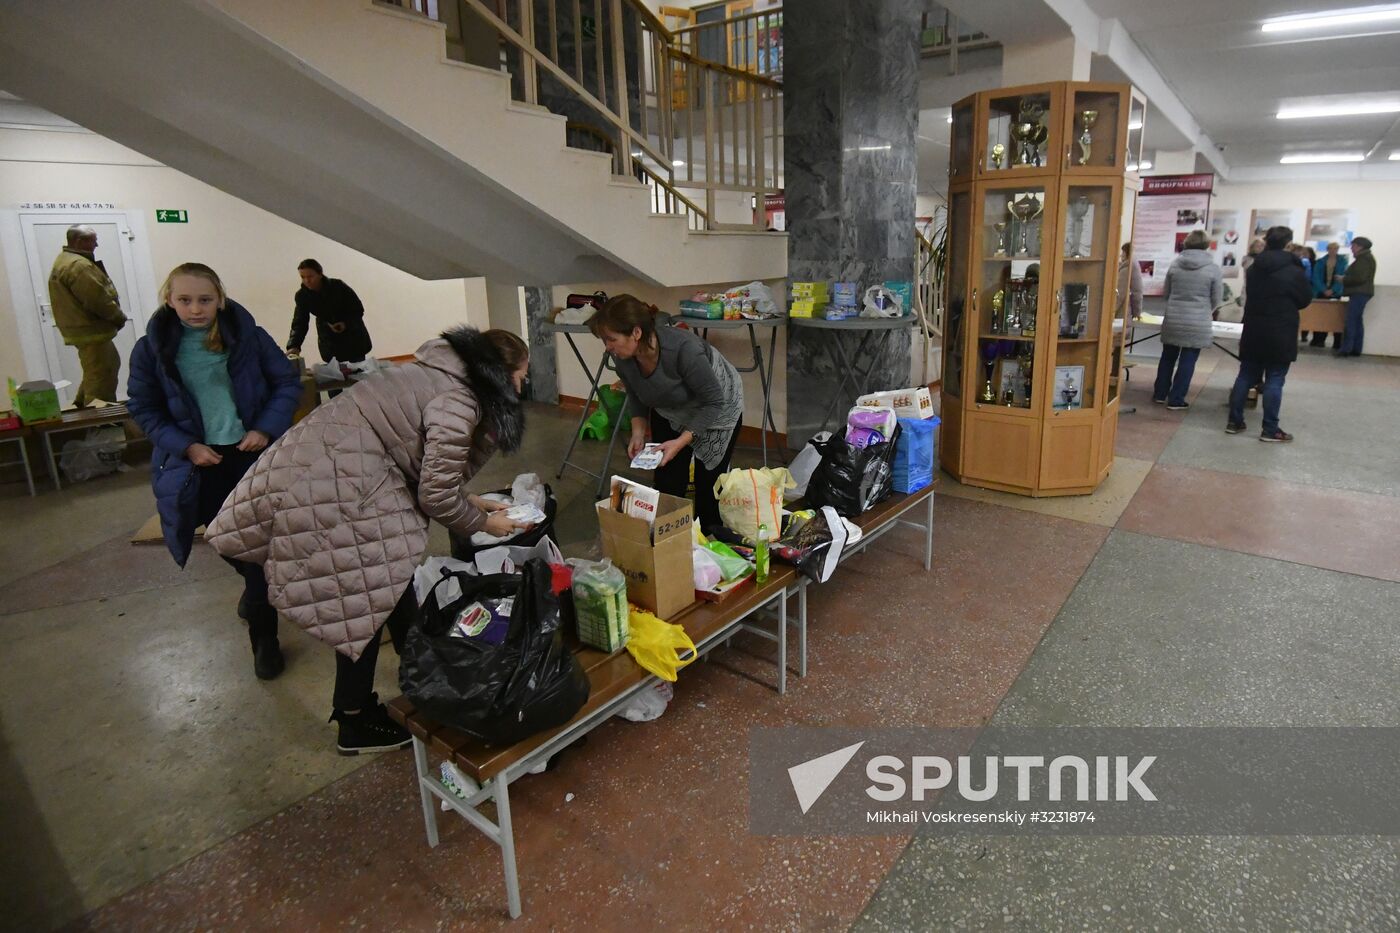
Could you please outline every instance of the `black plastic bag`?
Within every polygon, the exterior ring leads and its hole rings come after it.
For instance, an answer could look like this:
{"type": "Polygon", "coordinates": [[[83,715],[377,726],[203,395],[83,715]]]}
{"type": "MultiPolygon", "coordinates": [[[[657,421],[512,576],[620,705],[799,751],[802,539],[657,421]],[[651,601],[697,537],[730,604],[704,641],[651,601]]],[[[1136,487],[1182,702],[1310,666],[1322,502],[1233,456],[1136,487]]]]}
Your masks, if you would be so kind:
{"type": "Polygon", "coordinates": [[[832,506],[842,516],[854,518],[889,496],[892,492],[894,455],[901,428],[897,427],[891,440],[860,449],[852,448],[840,435],[823,442],[814,442],[822,458],[808,483],[806,498],[811,507],[832,506]]]}
{"type": "MultiPolygon", "coordinates": [[[[520,574],[476,575],[446,572],[443,577],[456,577],[462,594],[445,606],[439,605],[440,580],[406,631],[399,673],[399,684],[406,697],[431,717],[469,733],[493,745],[511,745],[535,733],[564,724],[583,706],[591,692],[587,675],[561,638],[559,604],[550,591],[552,571],[543,560],[530,560],[520,574]],[[450,635],[458,613],[475,601],[515,597],[507,634],[499,646],[450,635]]],[[[416,601],[411,589],[405,598],[416,601]]]]}
{"type": "MultiPolygon", "coordinates": [[[[550,486],[546,484],[545,520],[532,528],[513,537],[488,545],[476,545],[472,543],[470,536],[461,536],[454,532],[449,532],[450,552],[452,557],[469,563],[473,561],[478,551],[500,546],[513,546],[532,547],[547,537],[559,543],[555,533],[555,522],[557,511],[557,501],[550,486]]],[[[495,491],[500,494],[509,496],[511,492],[510,488],[495,491]]]]}

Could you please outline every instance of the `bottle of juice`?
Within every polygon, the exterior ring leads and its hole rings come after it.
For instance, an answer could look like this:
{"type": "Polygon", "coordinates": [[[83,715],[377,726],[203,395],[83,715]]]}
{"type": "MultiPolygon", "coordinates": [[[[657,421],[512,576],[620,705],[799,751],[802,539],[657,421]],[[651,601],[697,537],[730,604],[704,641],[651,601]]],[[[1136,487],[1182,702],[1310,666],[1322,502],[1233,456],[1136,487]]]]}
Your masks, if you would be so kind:
{"type": "Polygon", "coordinates": [[[756,575],[756,582],[759,586],[766,584],[769,576],[770,565],[769,544],[769,533],[766,524],[760,524],[758,529],[754,555],[756,575]]]}

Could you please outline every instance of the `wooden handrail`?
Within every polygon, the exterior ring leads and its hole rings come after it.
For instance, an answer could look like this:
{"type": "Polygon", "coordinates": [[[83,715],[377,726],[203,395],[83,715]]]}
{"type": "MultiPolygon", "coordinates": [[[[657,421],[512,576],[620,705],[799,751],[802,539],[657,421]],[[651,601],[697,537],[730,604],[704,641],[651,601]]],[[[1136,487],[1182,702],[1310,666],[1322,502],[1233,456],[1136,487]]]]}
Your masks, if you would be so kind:
{"type": "Polygon", "coordinates": [[[672,35],[678,37],[685,34],[707,29],[713,29],[752,19],[770,17],[783,14],[783,6],[778,6],[763,10],[747,13],[724,19],[682,27],[673,31],[672,35]]]}
{"type": "Polygon", "coordinates": [[[783,86],[781,81],[753,72],[746,71],[698,57],[679,49],[670,48],[665,51],[667,56],[687,63],[759,85],[781,90],[783,86]]]}

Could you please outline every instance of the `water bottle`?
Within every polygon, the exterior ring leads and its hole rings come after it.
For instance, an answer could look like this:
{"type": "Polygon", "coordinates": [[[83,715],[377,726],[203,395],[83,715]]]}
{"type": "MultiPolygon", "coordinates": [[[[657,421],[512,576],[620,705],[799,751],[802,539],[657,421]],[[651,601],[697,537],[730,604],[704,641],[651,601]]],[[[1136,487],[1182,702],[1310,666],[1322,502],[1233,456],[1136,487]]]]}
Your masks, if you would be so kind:
{"type": "Polygon", "coordinates": [[[761,586],[768,581],[770,565],[769,544],[769,533],[766,524],[760,524],[757,534],[756,546],[754,552],[756,575],[756,583],[761,586]]]}

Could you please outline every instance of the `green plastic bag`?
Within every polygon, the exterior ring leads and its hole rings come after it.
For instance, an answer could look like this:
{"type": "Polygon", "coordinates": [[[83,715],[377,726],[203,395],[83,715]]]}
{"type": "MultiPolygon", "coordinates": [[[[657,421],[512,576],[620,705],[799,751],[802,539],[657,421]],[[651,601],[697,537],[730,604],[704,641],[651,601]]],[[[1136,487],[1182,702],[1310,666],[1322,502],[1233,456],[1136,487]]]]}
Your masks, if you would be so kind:
{"type": "Polygon", "coordinates": [[[717,541],[710,541],[702,546],[709,551],[721,570],[722,580],[726,583],[745,576],[754,571],[754,566],[723,542],[717,541]]]}
{"type": "Polygon", "coordinates": [[[608,440],[611,436],[614,425],[619,416],[626,397],[624,393],[607,386],[600,386],[598,393],[598,407],[581,426],[579,435],[581,439],[608,440]]]}

